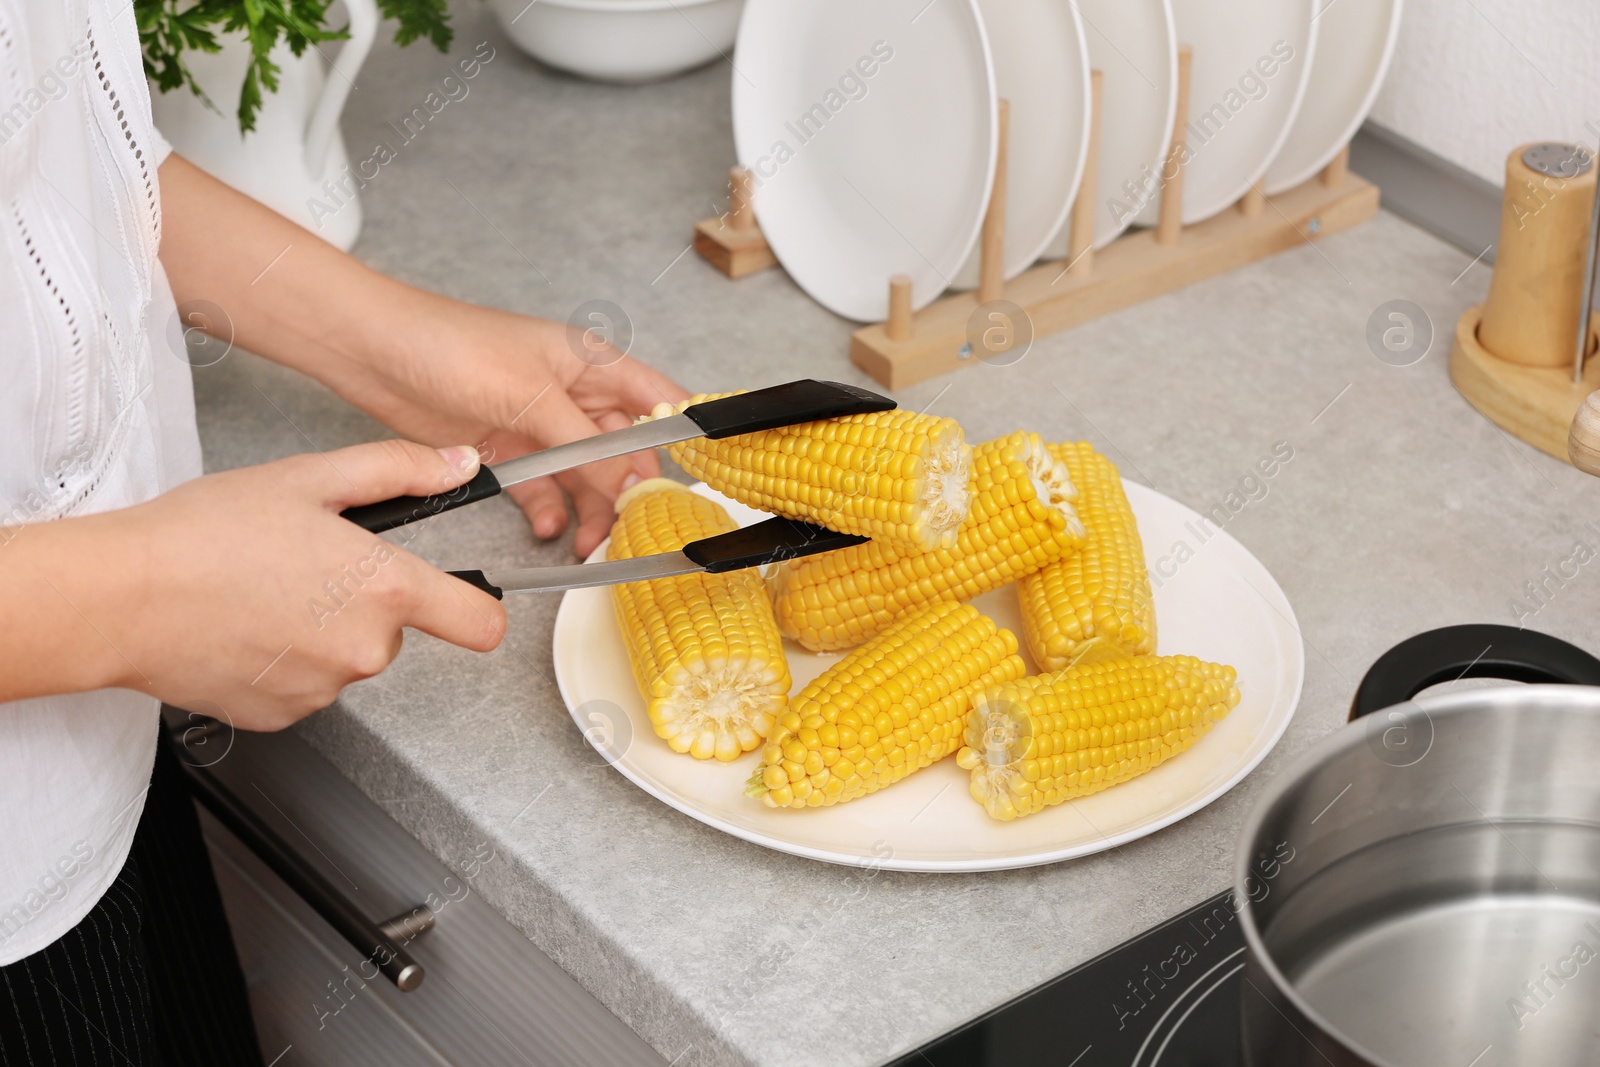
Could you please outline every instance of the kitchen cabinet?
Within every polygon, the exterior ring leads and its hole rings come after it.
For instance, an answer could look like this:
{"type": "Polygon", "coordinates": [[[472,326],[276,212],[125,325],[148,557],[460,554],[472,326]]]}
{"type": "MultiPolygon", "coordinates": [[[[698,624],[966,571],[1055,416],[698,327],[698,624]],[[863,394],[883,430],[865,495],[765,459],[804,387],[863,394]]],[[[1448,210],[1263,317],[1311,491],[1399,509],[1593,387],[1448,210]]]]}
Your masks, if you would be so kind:
{"type": "MultiPolygon", "coordinates": [[[[433,927],[402,945],[426,970],[421,986],[402,993],[241,840],[202,807],[202,825],[247,979],[265,1060],[282,1066],[392,1067],[396,1064],[485,1067],[524,1063],[545,1067],[584,1067],[599,1063],[629,1067],[662,1067],[664,1060],[549,959],[302,741],[291,734],[222,734],[209,738],[207,756],[227,744],[226,756],[205,769],[210,778],[267,824],[278,839],[314,867],[358,909],[374,921],[422,906],[434,915],[433,927]]],[[[498,859],[485,842],[473,842],[460,862],[466,871],[498,859]]]]}

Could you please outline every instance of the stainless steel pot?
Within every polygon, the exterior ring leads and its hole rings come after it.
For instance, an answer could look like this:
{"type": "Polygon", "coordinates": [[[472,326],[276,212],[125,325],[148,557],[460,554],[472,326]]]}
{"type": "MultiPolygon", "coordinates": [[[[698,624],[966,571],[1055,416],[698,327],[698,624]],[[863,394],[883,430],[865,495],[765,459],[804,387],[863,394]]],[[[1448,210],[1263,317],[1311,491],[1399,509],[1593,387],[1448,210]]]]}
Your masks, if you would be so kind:
{"type": "Polygon", "coordinates": [[[1600,687],[1600,660],[1546,635],[1499,626],[1458,626],[1424,633],[1380,657],[1358,689],[1349,724],[1313,747],[1271,782],[1246,822],[1237,858],[1235,895],[1247,946],[1241,1005],[1245,1062],[1252,1067],[1600,1065],[1600,687]],[[1477,689],[1412,700],[1425,687],[1465,676],[1491,676],[1538,684],[1477,689]]]}

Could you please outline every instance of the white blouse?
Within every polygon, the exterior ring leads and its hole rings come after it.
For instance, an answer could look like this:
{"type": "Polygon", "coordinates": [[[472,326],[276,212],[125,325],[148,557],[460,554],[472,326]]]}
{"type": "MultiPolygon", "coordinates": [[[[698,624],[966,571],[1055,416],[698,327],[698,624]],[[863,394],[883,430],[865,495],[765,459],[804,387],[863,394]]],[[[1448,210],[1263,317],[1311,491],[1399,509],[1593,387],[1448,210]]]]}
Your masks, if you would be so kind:
{"type": "MultiPolygon", "coordinates": [[[[0,0],[0,526],[11,527],[130,506],[201,473],[190,378],[171,292],[158,259],[160,220],[157,168],[170,149],[153,127],[131,0],[0,0]]],[[[151,771],[158,724],[156,700],[124,689],[0,704],[0,966],[41,950],[79,923],[115,878],[127,855],[151,771]]],[[[9,537],[0,531],[0,567],[9,537]]]]}

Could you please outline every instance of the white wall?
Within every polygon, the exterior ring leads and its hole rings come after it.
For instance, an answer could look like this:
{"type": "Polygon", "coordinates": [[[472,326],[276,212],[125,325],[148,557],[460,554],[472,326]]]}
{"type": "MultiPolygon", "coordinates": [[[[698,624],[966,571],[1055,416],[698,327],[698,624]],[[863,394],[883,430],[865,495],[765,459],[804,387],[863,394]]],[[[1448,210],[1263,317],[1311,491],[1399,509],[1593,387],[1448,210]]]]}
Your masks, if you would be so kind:
{"type": "Polygon", "coordinates": [[[1517,144],[1537,140],[1576,141],[1595,147],[1600,127],[1600,0],[1406,0],[1400,36],[1387,78],[1371,119],[1496,184],[1504,185],[1504,158],[1517,144]]]}

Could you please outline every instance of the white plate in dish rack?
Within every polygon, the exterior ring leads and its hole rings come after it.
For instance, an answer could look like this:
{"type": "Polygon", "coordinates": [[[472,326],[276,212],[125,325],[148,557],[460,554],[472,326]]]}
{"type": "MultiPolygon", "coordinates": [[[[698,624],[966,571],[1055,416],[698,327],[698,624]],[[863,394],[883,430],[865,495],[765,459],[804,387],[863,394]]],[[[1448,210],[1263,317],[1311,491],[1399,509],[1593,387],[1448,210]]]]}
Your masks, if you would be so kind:
{"type": "MultiPolygon", "coordinates": [[[[1189,152],[1183,175],[1182,223],[1195,224],[1230,207],[1263,176],[1287,138],[1303,100],[1313,66],[1318,26],[1316,12],[1327,0],[1171,0],[1178,40],[1193,47],[1185,142],[1189,152]]],[[[1158,219],[1159,197],[1155,197],[1138,217],[1139,224],[1154,225],[1158,219]]]]}
{"type": "Polygon", "coordinates": [[[974,0],[747,0],[737,38],[732,77],[732,125],[738,161],[754,173],[754,210],[768,244],[792,280],[817,302],[845,318],[874,322],[887,317],[888,279],[899,272],[911,276],[913,308],[925,306],[949,286],[977,240],[993,180],[996,153],[995,84],[984,27],[974,0]]]}
{"type": "MultiPolygon", "coordinates": [[[[1033,264],[1063,229],[1082,180],[1088,151],[1090,104],[1090,67],[1083,29],[1075,4],[1052,0],[978,0],[991,50],[998,95],[1009,102],[1008,168],[1003,276],[1009,280],[1033,264]]],[[[954,279],[955,288],[972,289],[979,285],[980,252],[974,247],[954,279]]]]}
{"type": "MultiPolygon", "coordinates": [[[[1292,609],[1271,574],[1242,545],[1177,502],[1141,485],[1125,483],[1154,575],[1161,576],[1155,592],[1161,653],[1183,653],[1236,666],[1243,690],[1241,703],[1191,750],[1147,774],[1092,796],[1005,824],[991,819],[968,793],[968,776],[951,758],[911,775],[892,787],[850,803],[819,809],[771,809],[743,795],[744,784],[759,763],[759,751],[726,764],[675,754],[655,735],[634,682],[608,590],[598,588],[567,591],[555,620],[553,656],[558,686],[578,727],[593,740],[606,719],[606,737],[616,742],[615,769],[662,803],[733,836],[784,852],[828,862],[922,872],[978,872],[1038,865],[1088,855],[1147,835],[1195,812],[1227,792],[1266,757],[1286,729],[1299,700],[1304,670],[1303,647],[1292,609]]],[[[795,692],[840,658],[786,646],[795,692]]],[[[1002,625],[1020,631],[1014,588],[1006,587],[973,602],[1002,625]]],[[[767,517],[697,485],[742,524],[767,517]]]]}
{"type": "Polygon", "coordinates": [[[1316,53],[1305,97],[1285,141],[1261,182],[1265,192],[1271,196],[1300,184],[1319,172],[1351,139],[1372,108],[1392,57],[1401,20],[1402,0],[1318,0],[1316,53]]]}
{"type": "MultiPolygon", "coordinates": [[[[1177,91],[1177,39],[1169,0],[1072,0],[1084,27],[1090,66],[1101,71],[1103,77],[1095,198],[1094,248],[1109,244],[1131,224],[1145,202],[1159,196],[1158,180],[1171,138],[1177,91]]],[[[1068,254],[1068,226],[1051,241],[1045,258],[1065,258],[1068,254]]]]}

